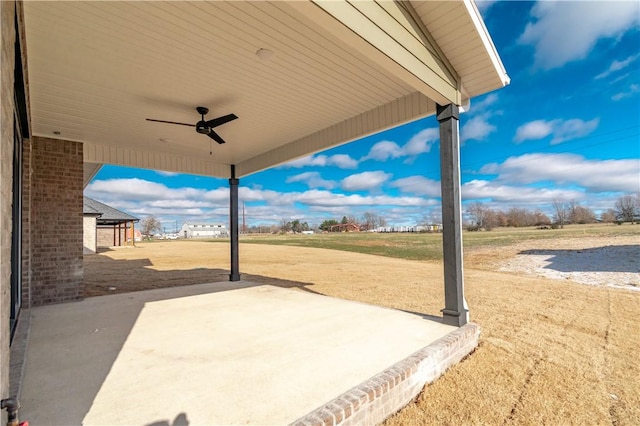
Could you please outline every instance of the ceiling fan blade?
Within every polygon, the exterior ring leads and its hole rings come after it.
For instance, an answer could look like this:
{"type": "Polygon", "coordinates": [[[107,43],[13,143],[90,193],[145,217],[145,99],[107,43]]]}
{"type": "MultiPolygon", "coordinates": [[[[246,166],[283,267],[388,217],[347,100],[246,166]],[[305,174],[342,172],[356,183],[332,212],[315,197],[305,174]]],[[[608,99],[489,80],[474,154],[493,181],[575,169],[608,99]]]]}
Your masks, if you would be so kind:
{"type": "Polygon", "coordinates": [[[207,121],[206,123],[209,127],[213,128],[221,125],[236,119],[239,118],[234,114],[231,114],[223,116],[207,121]]]}
{"type": "Polygon", "coordinates": [[[192,124],[177,122],[163,120],[151,119],[147,118],[146,120],[148,121],[157,122],[163,123],[180,125],[192,127],[195,127],[195,124],[192,124]]]}
{"type": "Polygon", "coordinates": [[[224,144],[225,142],[215,131],[211,130],[211,132],[207,135],[214,140],[219,144],[224,144]]]}

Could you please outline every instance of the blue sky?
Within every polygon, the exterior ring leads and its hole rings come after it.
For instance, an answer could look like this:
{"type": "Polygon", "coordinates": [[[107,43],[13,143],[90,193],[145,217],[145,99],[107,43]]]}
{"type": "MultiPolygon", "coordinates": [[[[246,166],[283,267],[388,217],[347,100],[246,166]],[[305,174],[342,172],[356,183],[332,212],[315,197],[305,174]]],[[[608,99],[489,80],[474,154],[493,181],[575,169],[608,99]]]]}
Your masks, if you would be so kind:
{"type": "MultiPolygon", "coordinates": [[[[552,214],[552,200],[575,201],[599,213],[613,206],[621,195],[640,193],[640,2],[579,1],[542,2],[486,1],[477,3],[511,80],[510,86],[472,100],[470,110],[460,116],[463,203],[483,202],[486,206],[505,210],[516,206],[552,214]]],[[[361,217],[365,212],[375,212],[392,225],[414,225],[428,218],[437,221],[440,213],[438,124],[434,117],[430,117],[241,179],[240,200],[246,207],[247,226],[262,225],[297,219],[316,225],[327,219],[339,219],[343,216],[361,217]]],[[[186,221],[228,223],[228,184],[226,180],[105,165],[85,190],[84,194],[141,218],[154,214],[168,231],[186,221]]]]}

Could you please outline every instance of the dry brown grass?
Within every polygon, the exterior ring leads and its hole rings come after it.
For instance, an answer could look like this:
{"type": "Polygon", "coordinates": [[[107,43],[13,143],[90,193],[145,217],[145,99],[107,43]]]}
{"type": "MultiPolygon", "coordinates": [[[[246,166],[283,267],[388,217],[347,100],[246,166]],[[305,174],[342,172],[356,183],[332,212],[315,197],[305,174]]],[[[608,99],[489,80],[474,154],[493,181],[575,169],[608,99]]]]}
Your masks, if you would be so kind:
{"type": "MultiPolygon", "coordinates": [[[[417,399],[387,421],[386,425],[469,424],[597,424],[640,425],[640,327],[639,322],[640,292],[586,286],[568,282],[528,277],[470,268],[465,269],[466,291],[472,321],[481,325],[480,345],[474,353],[425,389],[417,399]]],[[[437,262],[422,262],[303,247],[241,245],[241,269],[244,279],[302,289],[332,296],[417,312],[438,315],[443,305],[441,265],[437,262]]],[[[109,286],[117,286],[116,292],[226,280],[229,260],[228,245],[200,242],[169,242],[142,244],[137,248],[125,248],[85,257],[87,295],[106,294],[109,286]]]]}

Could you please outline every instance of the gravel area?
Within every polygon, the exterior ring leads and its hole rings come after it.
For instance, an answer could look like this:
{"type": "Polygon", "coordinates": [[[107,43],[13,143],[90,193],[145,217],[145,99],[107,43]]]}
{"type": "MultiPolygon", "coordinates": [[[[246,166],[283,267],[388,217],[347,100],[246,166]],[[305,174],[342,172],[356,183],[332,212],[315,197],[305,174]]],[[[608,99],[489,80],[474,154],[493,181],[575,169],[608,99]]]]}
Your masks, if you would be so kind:
{"type": "Polygon", "coordinates": [[[636,236],[628,236],[612,238],[583,238],[572,240],[546,241],[536,242],[536,249],[519,247],[515,255],[509,259],[501,261],[498,267],[499,271],[524,273],[528,275],[540,276],[552,279],[569,280],[582,284],[614,287],[640,291],[640,239],[636,236]]]}

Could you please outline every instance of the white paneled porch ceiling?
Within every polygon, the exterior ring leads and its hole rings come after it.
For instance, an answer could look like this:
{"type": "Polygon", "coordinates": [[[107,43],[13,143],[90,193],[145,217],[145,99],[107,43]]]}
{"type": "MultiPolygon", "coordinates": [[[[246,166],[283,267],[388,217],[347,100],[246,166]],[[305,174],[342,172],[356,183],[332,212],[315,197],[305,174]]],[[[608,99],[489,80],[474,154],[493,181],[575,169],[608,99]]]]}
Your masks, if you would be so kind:
{"type": "Polygon", "coordinates": [[[238,177],[434,113],[435,102],[463,104],[467,99],[507,85],[508,79],[475,5],[468,1],[426,2],[118,2],[25,2],[23,7],[32,135],[84,142],[85,163],[106,163],[224,177],[230,176],[230,165],[235,165],[238,177]],[[200,119],[195,106],[209,107],[208,119],[232,113],[240,118],[214,129],[228,142],[222,146],[189,127],[145,121],[149,118],[195,124],[200,119]],[[262,58],[255,53],[262,48],[274,53],[270,58],[262,58]]]}

